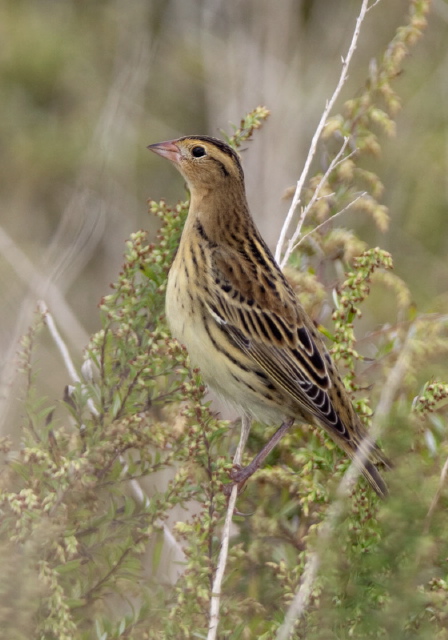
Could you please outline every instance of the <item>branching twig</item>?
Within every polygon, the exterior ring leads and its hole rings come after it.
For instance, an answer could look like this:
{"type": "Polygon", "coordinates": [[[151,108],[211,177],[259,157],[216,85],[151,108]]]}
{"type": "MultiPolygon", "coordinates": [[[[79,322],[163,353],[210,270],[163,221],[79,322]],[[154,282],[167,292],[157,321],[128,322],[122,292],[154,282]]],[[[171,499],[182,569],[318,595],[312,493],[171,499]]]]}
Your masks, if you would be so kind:
{"type": "MultiPolygon", "coordinates": [[[[210,605],[210,613],[209,626],[207,640],[215,640],[219,622],[219,613],[221,593],[221,588],[227,561],[231,525],[238,493],[238,486],[236,483],[232,489],[228,504],[225,521],[221,538],[221,548],[218,562],[213,583],[210,605]]],[[[242,419],[242,425],[239,443],[234,458],[234,464],[241,464],[242,457],[247,439],[250,429],[250,419],[245,415],[242,419]]]]}
{"type": "Polygon", "coordinates": [[[310,231],[303,235],[298,242],[294,245],[292,250],[294,250],[307,238],[312,234],[331,222],[345,212],[350,208],[361,198],[368,194],[366,192],[362,192],[353,200],[343,208],[328,219],[318,225],[310,231]]]}
{"type": "Polygon", "coordinates": [[[310,150],[306,159],[304,168],[298,181],[294,195],[284,223],[281,230],[275,253],[276,260],[284,267],[292,251],[289,246],[282,260],[282,254],[287,234],[295,212],[301,200],[301,193],[317,148],[317,144],[327,121],[329,115],[346,81],[348,74],[348,69],[352,58],[356,48],[360,32],[361,25],[369,9],[368,4],[368,0],[363,0],[347,55],[343,61],[341,72],[337,86],[331,98],[327,102],[311,142],[310,150]]]}
{"type": "MultiPolygon", "coordinates": [[[[57,328],[53,318],[44,301],[39,301],[38,306],[48,330],[58,349],[67,370],[69,377],[74,384],[81,383],[81,381],[70,355],[69,351],[57,328]]],[[[177,557],[177,561],[181,563],[185,561],[186,557],[184,551],[175,538],[166,523],[158,521],[156,524],[162,526],[164,534],[164,538],[169,548],[175,550],[177,557]]],[[[147,506],[149,499],[138,481],[134,479],[130,479],[129,484],[135,499],[138,503],[147,506]]],[[[93,416],[98,416],[99,413],[91,398],[87,398],[87,405],[93,416]]],[[[123,466],[123,474],[126,473],[128,466],[124,458],[120,455],[119,460],[123,466]]]]}
{"type": "MultiPolygon", "coordinates": [[[[306,206],[302,209],[296,229],[292,237],[287,244],[287,248],[281,262],[282,269],[286,264],[290,256],[296,245],[295,244],[300,236],[302,227],[306,218],[314,205],[318,201],[320,192],[332,171],[340,164],[341,160],[349,141],[349,137],[346,137],[341,148],[333,159],[316,187],[310,200],[306,206]]],[[[352,156],[355,152],[354,151],[346,157],[352,156]]]]}

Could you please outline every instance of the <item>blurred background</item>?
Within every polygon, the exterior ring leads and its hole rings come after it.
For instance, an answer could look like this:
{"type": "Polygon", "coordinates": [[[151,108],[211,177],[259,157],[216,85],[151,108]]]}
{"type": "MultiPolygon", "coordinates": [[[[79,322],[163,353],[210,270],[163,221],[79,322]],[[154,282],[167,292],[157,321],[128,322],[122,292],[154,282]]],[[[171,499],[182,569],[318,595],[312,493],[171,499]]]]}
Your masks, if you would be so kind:
{"type": "MultiPolygon", "coordinates": [[[[144,227],[155,237],[157,224],[147,213],[147,198],[175,200],[185,197],[182,180],[173,168],[146,150],[148,144],[188,134],[218,135],[260,103],[271,109],[271,118],[242,153],[252,213],[272,248],[288,207],[281,194],[298,180],[315,127],[339,77],[341,56],[346,54],[361,0],[95,0],[3,0],[0,6],[0,314],[0,347],[5,385],[3,400],[13,393],[14,359],[18,338],[29,327],[38,297],[45,300],[77,364],[90,334],[100,328],[97,304],[120,270],[126,240],[131,232],[144,227]]],[[[382,156],[368,164],[386,185],[383,201],[391,210],[390,231],[382,236],[362,214],[346,213],[339,224],[355,229],[370,246],[379,245],[393,253],[396,272],[410,285],[415,302],[422,311],[432,311],[447,297],[448,283],[448,1],[434,0],[427,33],[413,50],[394,86],[403,101],[395,138],[384,141],[382,156]]],[[[383,0],[368,14],[347,82],[335,112],[363,86],[372,57],[378,56],[404,19],[410,2],[383,0]]],[[[38,363],[43,391],[58,399],[68,377],[50,339],[44,336],[38,363]]],[[[378,309],[378,323],[387,319],[387,309],[378,309]]]]}

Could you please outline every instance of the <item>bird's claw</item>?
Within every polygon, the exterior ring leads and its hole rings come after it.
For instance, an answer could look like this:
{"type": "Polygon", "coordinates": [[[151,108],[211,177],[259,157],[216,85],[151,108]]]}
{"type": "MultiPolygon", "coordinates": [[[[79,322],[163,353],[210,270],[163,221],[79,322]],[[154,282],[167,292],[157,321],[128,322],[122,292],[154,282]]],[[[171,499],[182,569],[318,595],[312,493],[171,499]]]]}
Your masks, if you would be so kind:
{"type": "MultiPolygon", "coordinates": [[[[225,485],[224,486],[224,494],[229,498],[231,494],[233,488],[236,484],[238,486],[237,493],[239,495],[243,489],[245,485],[248,478],[246,471],[246,468],[238,464],[235,464],[229,473],[230,479],[231,477],[231,482],[225,485]]],[[[236,512],[236,515],[246,515],[244,514],[240,514],[236,512]]]]}
{"type": "Polygon", "coordinates": [[[233,484],[235,484],[240,483],[242,480],[246,480],[246,476],[244,474],[245,468],[238,464],[234,464],[229,474],[233,484]]]}

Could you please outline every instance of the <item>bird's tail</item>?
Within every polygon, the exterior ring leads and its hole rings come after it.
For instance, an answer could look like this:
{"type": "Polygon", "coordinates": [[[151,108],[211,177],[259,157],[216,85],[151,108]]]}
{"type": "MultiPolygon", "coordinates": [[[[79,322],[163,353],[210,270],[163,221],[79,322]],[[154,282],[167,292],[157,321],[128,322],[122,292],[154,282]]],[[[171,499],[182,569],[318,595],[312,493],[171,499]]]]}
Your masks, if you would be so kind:
{"type": "Polygon", "coordinates": [[[367,461],[361,466],[361,471],[378,496],[384,499],[388,496],[389,491],[387,485],[375,466],[371,461],[367,461]]]}
{"type": "Polygon", "coordinates": [[[389,492],[387,485],[376,467],[375,463],[380,465],[388,469],[392,469],[392,464],[378,446],[377,444],[370,440],[371,439],[365,434],[355,451],[350,451],[349,455],[377,494],[382,498],[386,498],[389,492]]]}

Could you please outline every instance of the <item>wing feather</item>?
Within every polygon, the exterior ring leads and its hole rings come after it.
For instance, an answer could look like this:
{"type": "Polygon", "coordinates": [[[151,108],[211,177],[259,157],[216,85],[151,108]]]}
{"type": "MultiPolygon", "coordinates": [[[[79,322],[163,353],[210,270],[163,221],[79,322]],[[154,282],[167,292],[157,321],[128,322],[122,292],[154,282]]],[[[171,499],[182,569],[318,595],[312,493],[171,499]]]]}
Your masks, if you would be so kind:
{"type": "MultiPolygon", "coordinates": [[[[369,439],[367,432],[359,421],[349,400],[341,404],[336,412],[334,404],[335,398],[345,394],[343,385],[331,365],[331,359],[321,338],[301,306],[296,296],[267,249],[262,264],[248,258],[248,251],[220,247],[211,252],[211,270],[214,286],[207,287],[208,300],[203,300],[215,317],[219,318],[220,327],[275,385],[282,389],[297,404],[304,419],[313,422],[319,422],[357,464],[357,452],[363,441],[369,447],[371,460],[390,466],[389,462],[376,444],[369,439]]],[[[380,495],[387,495],[387,487],[370,460],[359,468],[380,495]]]]}
{"type": "Polygon", "coordinates": [[[277,347],[281,349],[294,349],[293,354],[306,370],[316,384],[328,389],[331,384],[324,355],[325,348],[320,338],[306,316],[291,287],[274,261],[267,254],[261,265],[250,261],[238,251],[219,247],[211,252],[213,285],[206,288],[210,298],[206,302],[223,320],[238,329],[246,339],[254,340],[268,347],[277,347]],[[270,284],[265,287],[263,282],[270,284]]]}
{"type": "Polygon", "coordinates": [[[218,248],[212,252],[212,272],[214,285],[206,288],[208,298],[204,301],[210,312],[233,341],[249,357],[281,388],[301,407],[310,420],[317,419],[340,438],[348,438],[347,429],[334,409],[329,393],[332,385],[328,370],[325,346],[306,316],[294,293],[275,263],[263,262],[264,281],[260,275],[258,282],[269,281],[269,286],[255,287],[252,273],[258,265],[247,261],[247,256],[242,257],[241,252],[218,248]],[[266,277],[267,265],[270,269],[266,277]]]}
{"type": "Polygon", "coordinates": [[[329,430],[337,436],[344,439],[348,437],[347,429],[334,409],[328,393],[328,389],[317,384],[310,379],[306,371],[291,353],[289,349],[263,345],[256,341],[247,341],[238,329],[230,325],[226,325],[225,329],[237,345],[261,367],[275,383],[285,391],[302,409],[304,416],[308,415],[311,422],[316,419],[323,423],[329,430]]]}

